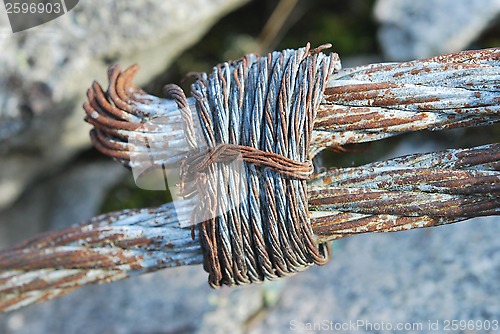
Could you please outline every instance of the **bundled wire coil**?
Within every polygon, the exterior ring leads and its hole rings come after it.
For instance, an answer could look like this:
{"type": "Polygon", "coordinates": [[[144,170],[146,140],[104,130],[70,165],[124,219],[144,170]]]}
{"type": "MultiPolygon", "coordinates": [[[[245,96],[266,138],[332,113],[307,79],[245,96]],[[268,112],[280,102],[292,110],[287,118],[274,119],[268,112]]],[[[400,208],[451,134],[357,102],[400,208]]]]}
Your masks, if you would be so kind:
{"type": "Polygon", "coordinates": [[[7,311],[62,295],[87,284],[115,281],[136,274],[177,266],[204,263],[212,286],[245,284],[288,275],[328,259],[325,242],[365,232],[390,232],[455,223],[472,217],[500,214],[500,146],[496,144],[406,156],[356,167],[334,169],[312,177],[311,157],[326,147],[374,140],[405,132],[426,129],[434,130],[497,123],[500,100],[500,49],[491,49],[463,52],[417,61],[392,64],[376,64],[341,70],[337,54],[327,55],[308,48],[273,53],[267,57],[247,56],[241,60],[217,66],[212,74],[199,76],[189,99],[178,86],[170,85],[164,90],[172,99],[160,98],[147,94],[130,82],[138,67],[133,66],[123,72],[116,66],[110,67],[108,91],[95,82],[88,92],[89,101],[84,105],[86,120],[94,126],[90,137],[97,149],[131,168],[181,168],[181,186],[186,199],[151,209],[127,210],[99,216],[79,226],[40,235],[13,248],[0,251],[0,311],[7,311]],[[196,233],[193,223],[199,223],[200,233],[196,233]]]}
{"type": "MultiPolygon", "coordinates": [[[[237,62],[227,63],[215,67],[211,75],[201,74],[193,85],[192,93],[197,102],[196,106],[203,135],[208,149],[184,160],[181,170],[184,184],[186,178],[193,179],[192,190],[182,189],[187,193],[197,192],[200,205],[195,214],[203,217],[199,226],[201,243],[205,256],[204,267],[209,273],[209,284],[214,287],[222,285],[245,284],[287,276],[313,264],[325,264],[328,259],[328,248],[325,244],[316,245],[309,219],[306,181],[313,172],[312,164],[308,159],[309,143],[317,107],[321,100],[324,87],[335,67],[335,55],[326,56],[320,52],[324,47],[313,50],[308,46],[304,48],[272,53],[265,57],[249,55],[237,62]],[[245,162],[240,172],[227,163],[239,159],[245,162]],[[229,150],[232,154],[223,154],[229,150]]],[[[171,87],[166,91],[177,100],[180,108],[189,104],[182,93],[172,93],[176,89],[171,87]]],[[[184,111],[187,137],[194,133],[191,113],[184,111]]]]}

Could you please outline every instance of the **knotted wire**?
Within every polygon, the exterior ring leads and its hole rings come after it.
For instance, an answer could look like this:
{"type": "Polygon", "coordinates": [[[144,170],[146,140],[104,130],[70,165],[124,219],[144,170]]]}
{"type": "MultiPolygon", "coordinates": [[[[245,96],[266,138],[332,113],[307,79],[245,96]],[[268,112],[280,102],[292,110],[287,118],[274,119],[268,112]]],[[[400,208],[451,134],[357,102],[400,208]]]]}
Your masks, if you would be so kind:
{"type": "Polygon", "coordinates": [[[195,181],[193,186],[200,197],[200,206],[195,215],[202,216],[209,215],[199,227],[201,243],[205,253],[204,267],[209,273],[209,282],[212,287],[235,284],[240,285],[286,276],[301,270],[313,264],[325,264],[328,259],[327,245],[315,245],[307,207],[307,189],[306,180],[312,173],[312,165],[308,158],[309,142],[315,115],[324,87],[335,67],[336,55],[327,56],[319,52],[326,46],[311,51],[309,44],[304,48],[273,53],[264,58],[251,54],[236,62],[225,63],[216,67],[210,76],[202,73],[192,86],[192,93],[195,98],[202,132],[209,148],[185,160],[183,164],[183,179],[189,177],[195,181]],[[226,163],[238,157],[244,161],[242,175],[226,163]],[[188,177],[190,168],[195,171],[188,177]]]}
{"type": "MultiPolygon", "coordinates": [[[[411,131],[444,129],[487,125],[500,122],[499,109],[500,91],[498,83],[500,79],[500,48],[470,50],[431,58],[400,63],[381,63],[343,69],[331,75],[317,112],[309,153],[311,158],[326,147],[338,147],[346,144],[373,141],[411,131]]],[[[93,143],[97,149],[127,166],[131,166],[130,156],[145,155],[145,147],[149,159],[168,167],[176,167],[191,148],[186,141],[187,132],[183,130],[184,122],[180,111],[187,110],[171,100],[159,98],[145,93],[132,84],[131,79],[139,67],[135,65],[121,72],[118,66],[110,67],[108,88],[106,92],[95,81],[88,93],[89,101],[84,106],[87,114],[86,121],[94,125],[92,135],[93,143]],[[138,122],[145,123],[155,120],[159,115],[162,119],[161,124],[156,123],[151,127],[139,127],[138,122]],[[144,140],[129,141],[140,133],[144,140]],[[144,141],[153,145],[146,147],[144,141]]],[[[186,99],[192,113],[196,113],[194,97],[186,99]]],[[[336,59],[336,67],[340,68],[340,60],[336,59]]],[[[142,160],[136,158],[136,164],[140,165],[142,160]]],[[[196,136],[201,131],[195,127],[196,136]]]]}
{"type": "MultiPolygon", "coordinates": [[[[453,223],[479,215],[498,214],[500,173],[500,148],[497,143],[480,147],[413,155],[363,166],[332,171],[311,182],[310,190],[312,227],[319,243],[359,233],[374,232],[388,232],[453,223]],[[339,189],[364,189],[369,196],[379,190],[392,191],[393,197],[378,207],[362,196],[353,197],[346,191],[328,199],[327,205],[317,205],[318,195],[335,193],[339,189]],[[443,211],[442,202],[432,200],[434,195],[454,195],[457,201],[447,201],[452,207],[463,198],[473,196],[484,205],[479,211],[471,204],[458,211],[443,211]],[[405,200],[406,194],[419,193],[420,208],[405,200]],[[411,215],[413,209],[421,209],[420,216],[411,215]]],[[[449,127],[478,125],[498,122],[500,49],[487,49],[442,56],[425,60],[392,65],[378,64],[347,70],[332,76],[329,85],[334,87],[344,84],[351,97],[336,105],[323,104],[320,117],[329,116],[330,122],[317,125],[317,132],[323,132],[324,125],[331,126],[330,139],[326,143],[314,138],[316,147],[360,141],[372,140],[402,132],[437,127],[448,123],[449,127]],[[359,72],[370,82],[390,82],[399,77],[415,77],[415,89],[425,85],[432,86],[438,99],[425,105],[438,105],[440,99],[446,99],[446,93],[439,87],[460,78],[466,87],[475,92],[488,91],[492,99],[486,100],[477,108],[469,108],[464,105],[489,97],[487,93],[478,98],[471,94],[454,109],[413,112],[411,117],[405,118],[408,113],[397,106],[384,108],[370,106],[377,98],[362,98],[363,107],[349,106],[351,99],[357,100],[354,92],[362,87],[333,81],[342,81],[343,74],[359,72]],[[446,116],[460,109],[463,121],[458,123],[446,116]],[[434,66],[435,70],[428,79],[418,79],[434,66]],[[451,74],[447,79],[432,81],[432,76],[444,77],[449,69],[451,74]],[[445,62],[469,64],[465,67],[457,66],[447,67],[445,62]],[[434,114],[439,117],[427,117],[434,114]]],[[[50,299],[90,283],[105,282],[125,278],[131,273],[157,270],[166,267],[198,263],[202,260],[197,236],[192,237],[190,231],[179,227],[194,209],[194,204],[190,202],[185,207],[184,218],[173,219],[169,227],[160,221],[171,216],[172,204],[153,210],[128,210],[97,217],[83,226],[45,234],[11,249],[0,251],[0,311],[12,310],[37,301],[50,299]],[[100,268],[95,264],[98,258],[105,259],[100,268]]],[[[102,132],[96,142],[110,145],[105,153],[128,165],[130,153],[144,148],[126,140],[139,129],[135,126],[129,130],[126,122],[135,123],[159,116],[167,116],[169,121],[155,131],[144,132],[152,141],[163,145],[147,149],[156,156],[162,156],[162,148],[175,147],[181,153],[168,160],[161,160],[168,165],[177,165],[187,151],[182,119],[174,102],[145,94],[129,82],[133,74],[130,69],[123,72],[112,66],[110,73],[110,86],[106,94],[96,82],[89,91],[89,101],[86,105],[87,121],[94,124],[97,132],[102,132]],[[104,122],[125,121],[120,123],[104,122]]],[[[418,99],[409,99],[406,108],[419,107],[418,99]]],[[[452,94],[462,94],[464,88],[455,87],[452,94]]],[[[188,98],[191,108],[195,102],[188,98]]]]}
{"type": "MultiPolygon", "coordinates": [[[[128,167],[137,167],[150,161],[159,162],[167,168],[178,166],[180,160],[184,158],[191,144],[196,142],[195,134],[191,133],[184,127],[185,123],[184,118],[188,116],[181,117],[180,110],[186,110],[186,106],[179,106],[172,101],[147,94],[132,83],[132,79],[138,71],[139,66],[133,65],[123,71],[117,66],[110,66],[108,73],[109,86],[106,91],[95,81],[87,92],[88,102],[84,103],[83,107],[86,113],[85,121],[93,125],[90,135],[93,145],[102,153],[113,158],[128,167]]],[[[177,90],[174,94],[185,94],[177,90]]]]}

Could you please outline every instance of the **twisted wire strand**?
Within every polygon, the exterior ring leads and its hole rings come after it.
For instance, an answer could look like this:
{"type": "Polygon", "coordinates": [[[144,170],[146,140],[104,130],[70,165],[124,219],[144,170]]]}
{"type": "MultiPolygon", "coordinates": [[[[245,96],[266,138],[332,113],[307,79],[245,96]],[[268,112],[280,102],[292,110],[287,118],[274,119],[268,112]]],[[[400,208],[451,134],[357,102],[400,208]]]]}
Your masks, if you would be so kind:
{"type": "MultiPolygon", "coordinates": [[[[183,224],[188,225],[197,202],[193,200],[185,200],[181,203],[170,203],[157,208],[121,211],[99,216],[84,224],[59,231],[44,233],[7,250],[0,251],[0,311],[11,311],[38,302],[54,298],[89,284],[113,282],[134,275],[170,267],[203,263],[203,257],[198,234],[192,237],[190,228],[180,228],[183,224]]],[[[413,207],[415,203],[399,200],[397,207],[398,213],[385,213],[372,209],[373,213],[366,213],[366,201],[362,198],[353,199],[351,195],[341,192],[335,203],[346,203],[350,205],[331,207],[314,205],[320,195],[330,196],[332,187],[349,190],[353,188],[386,191],[400,191],[400,197],[405,198],[408,192],[420,192],[426,195],[454,195],[458,201],[469,196],[491,200],[498,206],[498,187],[500,175],[500,144],[493,144],[467,149],[455,149],[423,154],[415,154],[352,168],[334,170],[320,175],[309,182],[309,206],[312,230],[316,236],[315,243],[321,243],[357,234],[373,232],[391,232],[449,224],[462,221],[486,213],[469,207],[453,216],[424,214],[420,216],[406,215],[400,212],[404,206],[413,207]],[[442,173],[437,175],[420,173],[425,167],[442,173]]],[[[423,205],[432,205],[423,196],[423,205]]],[[[498,214],[498,210],[494,209],[490,214],[498,214]]],[[[272,268],[270,263],[262,263],[272,268]]],[[[252,274],[260,277],[257,271],[252,274]]]]}
{"type": "Polygon", "coordinates": [[[333,170],[320,174],[309,183],[309,203],[315,230],[321,240],[339,238],[354,234],[370,232],[390,232],[422,227],[436,226],[465,220],[469,218],[490,215],[498,215],[500,210],[500,144],[492,144],[466,149],[452,149],[430,154],[415,154],[356,167],[333,170]]]}
{"type": "MultiPolygon", "coordinates": [[[[326,147],[337,147],[347,144],[378,140],[410,131],[430,130],[487,125],[499,122],[500,80],[500,48],[465,51],[417,61],[386,64],[375,64],[340,70],[330,78],[323,98],[319,103],[311,137],[309,152],[310,159],[326,147]]],[[[135,153],[134,163],[154,161],[157,166],[178,167],[184,157],[190,150],[183,127],[185,123],[181,111],[188,109],[184,106],[178,106],[173,100],[155,97],[144,93],[130,82],[137,71],[137,65],[122,72],[115,66],[109,70],[109,86],[106,94],[98,83],[94,83],[88,93],[89,101],[83,106],[87,114],[86,121],[92,124],[95,128],[91,135],[96,149],[130,167],[130,155],[135,153]],[[118,98],[117,87],[127,96],[123,99],[118,98]],[[137,121],[142,124],[138,131],[137,121]],[[117,103],[125,108],[119,110],[117,103]]],[[[242,108],[256,103],[256,108],[261,108],[256,91],[265,87],[255,74],[246,79],[252,81],[235,84],[255,88],[245,100],[241,95],[235,103],[241,104],[242,108]]],[[[197,123],[197,114],[190,116],[194,121],[194,137],[205,136],[197,123]]],[[[195,98],[186,98],[190,110],[195,113],[195,98]]],[[[244,116],[248,126],[254,126],[248,116],[244,116]]],[[[340,60],[336,59],[335,68],[340,69],[340,60]]],[[[198,144],[203,144],[198,138],[198,144]]]]}
{"type": "MultiPolygon", "coordinates": [[[[480,147],[408,156],[349,169],[331,171],[310,182],[309,208],[315,244],[356,234],[370,232],[390,232],[452,223],[465,220],[473,216],[498,214],[498,174],[500,153],[498,143],[480,147]],[[419,210],[412,201],[422,201],[420,216],[415,216],[413,210],[419,210]],[[393,198],[392,202],[380,196],[381,192],[393,198]],[[458,208],[457,201],[467,204],[458,208]]],[[[313,129],[309,151],[310,158],[324,147],[378,139],[408,131],[489,124],[498,122],[499,62],[499,49],[487,49],[446,55],[425,60],[396,64],[376,64],[342,71],[332,77],[328,85],[333,88],[321,102],[313,129]],[[394,101],[382,98],[381,91],[396,94],[394,101]],[[425,97],[429,87],[434,87],[433,100],[425,97]],[[415,101],[403,96],[405,90],[415,95],[415,101]],[[344,84],[346,96],[341,95],[339,86],[344,84]],[[447,90],[441,94],[440,84],[447,90]]],[[[87,284],[118,280],[133,274],[173,266],[203,262],[198,237],[192,237],[190,229],[178,226],[190,226],[190,214],[194,209],[195,197],[175,206],[184,209],[175,217],[171,214],[172,203],[157,209],[129,210],[97,217],[87,225],[42,235],[12,249],[0,251],[0,311],[7,311],[62,295],[87,284]]],[[[95,82],[88,93],[89,101],[85,104],[86,120],[94,125],[93,142],[99,150],[128,166],[134,163],[131,154],[144,151],[157,162],[171,166],[178,166],[189,150],[183,126],[185,122],[175,101],[151,96],[131,84],[136,68],[122,72],[118,67],[111,67],[109,74],[110,84],[106,92],[95,82]],[[162,119],[146,128],[143,123],[162,119]],[[138,132],[143,136],[131,141],[138,132]]],[[[260,182],[255,174],[250,173],[249,195],[257,199],[239,207],[239,213],[245,223],[235,233],[240,233],[244,244],[236,252],[249,248],[251,241],[258,244],[256,256],[238,264],[236,268],[246,265],[248,279],[256,281],[262,277],[262,273],[253,269],[258,263],[265,272],[272,272],[273,265],[263,252],[265,241],[251,232],[263,230],[255,220],[265,202],[259,198],[260,182]]],[[[268,73],[266,65],[258,68],[240,68],[246,81],[236,82],[234,86],[258,87],[246,96],[232,94],[232,104],[239,106],[230,119],[243,118],[243,126],[249,129],[245,134],[249,141],[261,142],[263,123],[256,120],[264,108],[263,99],[258,96],[267,83],[258,80],[257,72],[268,73]],[[239,114],[243,108],[254,112],[239,114]]],[[[241,129],[231,129],[228,135],[235,139],[241,129]]],[[[194,126],[195,136],[204,136],[200,127],[194,126]]],[[[190,110],[194,110],[195,99],[187,98],[190,110]]],[[[231,192],[236,193],[243,190],[231,184],[231,192]]],[[[256,166],[249,164],[245,167],[250,170],[256,166]]],[[[236,123],[229,121],[228,128],[236,123]]]]}
{"type": "Polygon", "coordinates": [[[333,146],[377,140],[405,132],[421,130],[439,130],[452,128],[487,125],[500,122],[500,48],[482,50],[461,52],[427,59],[400,63],[375,64],[346,69],[338,72],[330,79],[329,86],[325,91],[324,100],[318,111],[313,142],[316,152],[327,146],[333,146]]]}
{"type": "Polygon", "coordinates": [[[177,211],[172,203],[150,209],[128,210],[102,215],[94,218],[88,223],[58,231],[41,234],[11,249],[0,251],[0,311],[11,311],[30,304],[51,299],[68,293],[78,288],[89,284],[113,282],[134,275],[157,270],[164,268],[202,263],[202,255],[198,240],[192,238],[190,229],[179,229],[178,224],[179,220],[188,220],[190,215],[191,202],[185,201],[184,206],[178,205],[177,211]]]}
{"type": "Polygon", "coordinates": [[[136,64],[122,72],[118,66],[111,66],[108,71],[109,85],[106,93],[98,83],[94,82],[87,92],[88,100],[83,106],[86,113],[85,121],[94,126],[90,134],[93,145],[102,153],[115,159],[128,167],[132,167],[136,164],[147,163],[152,160],[159,161],[167,168],[177,166],[196,139],[196,135],[187,131],[184,127],[185,123],[181,112],[193,109],[190,105],[178,106],[173,100],[160,98],[147,94],[132,84],[132,80],[139,68],[136,64]]]}

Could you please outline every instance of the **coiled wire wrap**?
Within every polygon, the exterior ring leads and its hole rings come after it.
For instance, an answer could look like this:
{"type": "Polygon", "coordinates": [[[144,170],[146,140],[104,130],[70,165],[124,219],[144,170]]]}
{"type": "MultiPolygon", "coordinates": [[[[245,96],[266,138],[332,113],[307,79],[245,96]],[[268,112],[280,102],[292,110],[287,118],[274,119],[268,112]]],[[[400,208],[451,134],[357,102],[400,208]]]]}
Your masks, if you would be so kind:
{"type": "MultiPolygon", "coordinates": [[[[311,223],[316,244],[363,233],[399,231],[455,223],[477,216],[500,215],[500,144],[490,144],[482,146],[411,155],[356,167],[335,169],[317,176],[308,182],[308,198],[311,223]]],[[[328,86],[336,88],[324,91],[322,105],[318,108],[309,153],[311,157],[323,147],[374,140],[410,131],[492,124],[500,121],[498,111],[500,88],[500,48],[468,51],[417,61],[395,64],[375,64],[336,72],[336,63],[328,86]],[[414,93],[424,90],[433,87],[434,99],[422,105],[422,96],[414,93]],[[469,98],[449,98],[450,87],[456,95],[469,98]],[[405,91],[398,86],[390,87],[392,83],[405,86],[405,91]],[[408,98],[402,105],[401,98],[408,98]]],[[[0,250],[0,312],[11,311],[27,305],[57,297],[89,284],[111,282],[135,275],[167,268],[202,263],[203,257],[198,234],[191,234],[188,226],[198,199],[194,197],[157,208],[121,211],[99,216],[81,225],[39,235],[11,249],[0,250]]],[[[138,66],[133,66],[123,72],[113,65],[109,72],[109,86],[106,92],[98,83],[94,83],[88,93],[89,101],[85,103],[86,121],[93,125],[92,139],[98,150],[130,167],[153,161],[164,167],[177,167],[191,149],[186,121],[179,111],[191,111],[193,122],[197,121],[194,98],[186,98],[177,89],[178,102],[185,102],[180,108],[174,100],[158,98],[144,92],[130,82],[138,66]],[[146,152],[146,162],[133,158],[146,152]]],[[[218,144],[201,160],[208,165],[223,165],[215,162],[235,158],[227,145],[218,144]]],[[[244,211],[239,207],[237,213],[246,212],[244,218],[253,219],[256,211],[269,209],[264,197],[259,198],[262,208],[253,206],[244,211]]],[[[248,266],[247,277],[260,277],[265,274],[248,266]]],[[[196,144],[201,147],[201,130],[198,126],[194,134],[196,144]]],[[[192,173],[203,171],[199,163],[193,163],[192,173]]],[[[241,133],[230,124],[224,131],[241,133]]],[[[247,80],[244,85],[261,84],[259,80],[247,80]]],[[[244,125],[255,127],[254,119],[249,118],[244,125]]],[[[243,165],[261,171],[256,163],[243,165]]],[[[252,61],[259,64],[261,58],[249,56],[252,61]]],[[[244,105],[254,105],[247,96],[244,105]]],[[[231,63],[226,66],[234,70],[237,64],[231,63]]],[[[244,238],[243,244],[246,248],[250,243],[244,238]]],[[[263,166],[270,166],[269,161],[263,160],[263,166]]],[[[289,201],[290,193],[282,200],[289,201]]],[[[242,232],[249,225],[242,224],[242,232]]],[[[308,162],[296,160],[299,165],[308,162]]],[[[218,94],[220,88],[211,91],[218,94]]]]}
{"type": "MultiPolygon", "coordinates": [[[[314,264],[326,264],[330,253],[326,244],[315,245],[314,235],[310,224],[307,203],[307,180],[314,170],[308,158],[309,145],[316,109],[321,101],[323,89],[339,58],[334,54],[328,56],[319,52],[327,46],[311,50],[309,44],[305,48],[272,53],[263,58],[250,54],[239,61],[217,65],[211,75],[201,74],[192,86],[201,127],[208,149],[186,159],[181,167],[183,184],[187,179],[194,180],[190,189],[182,189],[186,195],[197,193],[200,197],[200,205],[195,213],[199,217],[209,215],[199,226],[201,244],[204,252],[204,268],[209,274],[209,282],[212,287],[227,285],[241,285],[290,275],[314,264]],[[227,163],[239,159],[244,161],[242,175],[227,163]]],[[[182,94],[170,94],[175,98],[182,99],[182,94]]],[[[179,106],[187,105],[187,101],[178,101],[179,106]]],[[[175,92],[171,86],[166,91],[175,92]]]]}

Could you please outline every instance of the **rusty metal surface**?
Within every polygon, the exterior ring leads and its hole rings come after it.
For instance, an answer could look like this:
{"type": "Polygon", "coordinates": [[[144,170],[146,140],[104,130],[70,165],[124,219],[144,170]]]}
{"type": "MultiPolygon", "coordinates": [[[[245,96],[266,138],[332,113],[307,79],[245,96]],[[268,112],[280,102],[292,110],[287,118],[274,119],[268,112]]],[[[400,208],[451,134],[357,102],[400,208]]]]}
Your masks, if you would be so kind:
{"type": "MultiPolygon", "coordinates": [[[[313,231],[318,243],[366,232],[389,232],[454,223],[476,216],[499,214],[500,148],[499,143],[479,147],[407,156],[357,167],[332,170],[317,176],[308,183],[308,203],[313,231]]],[[[405,132],[425,129],[436,130],[448,128],[490,124],[498,122],[500,99],[500,49],[476,50],[405,63],[369,65],[341,71],[331,79],[322,104],[317,111],[309,155],[313,156],[325,147],[375,140],[405,132]]],[[[0,251],[0,311],[9,311],[40,301],[51,299],[85,285],[119,280],[131,275],[175,266],[202,263],[202,255],[198,237],[191,229],[192,213],[196,206],[196,197],[176,205],[177,215],[171,203],[155,209],[129,210],[100,216],[81,226],[41,235],[12,249],[0,251]]],[[[93,142],[99,150],[130,167],[132,155],[145,153],[167,166],[178,166],[189,150],[184,134],[182,116],[174,101],[149,95],[130,83],[136,67],[123,72],[114,66],[109,73],[110,84],[106,93],[96,82],[88,92],[89,102],[85,104],[86,120],[94,125],[93,142]],[[154,143],[145,149],[143,143],[154,143]],[[163,117],[162,122],[150,122],[163,117]]],[[[196,136],[200,136],[200,128],[197,124],[194,129],[196,136]]],[[[194,100],[190,98],[188,104],[194,107],[194,100]]]]}
{"type": "Polygon", "coordinates": [[[312,212],[314,230],[321,240],[339,238],[358,233],[373,232],[385,232],[448,224],[474,217],[500,214],[500,144],[493,144],[467,149],[456,149],[423,154],[416,154],[352,168],[335,169],[319,175],[309,183],[309,208],[312,212]]]}
{"type": "Polygon", "coordinates": [[[132,79],[140,67],[134,65],[122,72],[118,66],[111,66],[108,73],[109,85],[106,93],[97,82],[93,83],[87,94],[88,100],[83,107],[86,113],[85,121],[95,126],[91,133],[92,143],[100,152],[113,158],[127,166],[139,161],[153,159],[162,163],[166,166],[178,166],[181,160],[189,150],[183,128],[183,120],[174,101],[153,96],[146,93],[133,84],[132,79]]]}
{"type": "Polygon", "coordinates": [[[446,129],[450,128],[489,125],[500,121],[500,48],[468,51],[422,60],[401,63],[375,64],[345,69],[332,76],[328,87],[325,91],[323,104],[319,109],[315,124],[315,131],[312,145],[318,151],[327,146],[333,146],[377,140],[409,131],[446,129]]]}
{"type": "MultiPolygon", "coordinates": [[[[332,75],[315,119],[309,154],[311,158],[325,148],[378,140],[410,131],[433,130],[494,124],[500,121],[500,49],[491,49],[466,51],[427,59],[401,63],[376,64],[344,69],[332,75]]],[[[93,144],[103,153],[116,159],[129,166],[131,154],[136,164],[151,158],[159,164],[177,167],[189,149],[183,129],[182,115],[173,100],[151,96],[136,87],[131,81],[138,68],[134,66],[122,72],[118,67],[110,67],[108,88],[105,93],[98,83],[94,83],[88,93],[89,101],[83,106],[87,113],[86,120],[96,128],[92,133],[93,144]],[[145,151],[145,143],[151,143],[150,147],[145,151]]],[[[196,112],[194,98],[187,98],[188,103],[192,112],[196,112]]],[[[201,137],[200,125],[195,121],[194,126],[195,136],[201,137]]]]}
{"type": "Polygon", "coordinates": [[[313,171],[312,163],[308,159],[308,150],[315,112],[330,74],[339,68],[339,57],[335,54],[326,55],[320,51],[332,46],[327,44],[311,50],[309,42],[305,47],[294,50],[275,51],[265,56],[249,55],[236,62],[220,64],[208,75],[202,75],[192,84],[192,94],[197,100],[197,108],[204,137],[210,148],[184,160],[183,165],[192,167],[199,199],[199,209],[195,212],[204,216],[222,209],[220,215],[214,214],[199,222],[199,237],[204,253],[204,268],[209,274],[209,284],[214,287],[250,284],[292,275],[314,264],[326,264],[330,256],[327,245],[316,245],[308,216],[306,179],[310,178],[313,171]],[[243,162],[240,171],[231,165],[227,158],[237,162],[236,157],[243,162]],[[217,165],[221,158],[227,160],[217,165]]]}
{"type": "MultiPolygon", "coordinates": [[[[53,232],[45,233],[23,243],[12,249],[0,251],[0,311],[10,311],[37,302],[48,300],[70,292],[75,289],[89,284],[113,282],[133,275],[157,270],[164,268],[201,263],[202,257],[199,242],[192,238],[190,229],[179,228],[177,220],[189,220],[191,211],[176,211],[171,203],[155,209],[127,210],[99,216],[94,218],[87,224],[53,232]]],[[[185,205],[185,209],[190,209],[191,205],[185,205]]]]}
{"type": "MultiPolygon", "coordinates": [[[[309,184],[308,196],[312,227],[318,243],[334,240],[356,234],[374,232],[392,232],[454,223],[476,216],[498,214],[500,185],[500,144],[495,144],[472,148],[411,155],[357,167],[333,170],[316,176],[309,184]]],[[[112,282],[133,275],[177,266],[202,263],[202,252],[197,233],[192,235],[190,227],[191,213],[196,209],[196,200],[187,200],[181,205],[177,205],[175,211],[172,202],[156,209],[128,210],[97,216],[84,225],[40,235],[11,249],[0,251],[0,311],[10,311],[33,303],[51,299],[88,284],[112,282]]]]}

